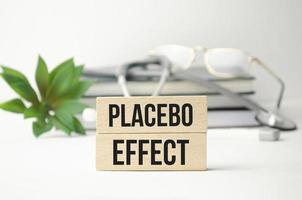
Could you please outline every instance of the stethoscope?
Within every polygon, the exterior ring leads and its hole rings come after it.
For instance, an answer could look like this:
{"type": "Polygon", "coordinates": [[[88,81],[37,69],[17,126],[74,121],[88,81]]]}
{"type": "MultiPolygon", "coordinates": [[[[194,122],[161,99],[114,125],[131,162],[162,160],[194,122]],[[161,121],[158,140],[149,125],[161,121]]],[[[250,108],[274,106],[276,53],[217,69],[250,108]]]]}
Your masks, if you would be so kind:
{"type": "Polygon", "coordinates": [[[162,69],[160,78],[158,84],[156,88],[152,94],[149,95],[153,96],[157,96],[161,94],[160,93],[164,85],[171,73],[171,68],[172,66],[170,62],[166,57],[162,56],[151,56],[146,59],[142,61],[138,61],[125,64],[118,68],[117,74],[118,82],[120,86],[125,97],[127,97],[131,96],[129,91],[127,87],[127,82],[126,78],[130,70],[137,67],[142,68],[146,67],[149,65],[157,65],[161,67],[162,69]]]}
{"type": "Polygon", "coordinates": [[[158,65],[162,68],[162,72],[160,77],[159,82],[155,90],[151,95],[156,96],[160,95],[162,89],[169,76],[173,73],[173,76],[180,79],[192,81],[198,83],[222,94],[245,106],[249,109],[255,112],[256,119],[259,123],[261,125],[272,128],[276,134],[276,130],[288,131],[296,129],[296,124],[291,120],[281,114],[277,111],[269,110],[263,107],[259,104],[251,100],[239,95],[212,82],[203,79],[196,75],[188,73],[184,70],[179,70],[177,71],[173,70],[173,65],[166,56],[161,56],[153,55],[144,60],[128,63],[120,67],[117,72],[118,82],[122,89],[124,96],[128,97],[131,96],[127,87],[127,82],[126,78],[129,72],[132,68],[139,67],[145,67],[149,65],[158,65]]]}

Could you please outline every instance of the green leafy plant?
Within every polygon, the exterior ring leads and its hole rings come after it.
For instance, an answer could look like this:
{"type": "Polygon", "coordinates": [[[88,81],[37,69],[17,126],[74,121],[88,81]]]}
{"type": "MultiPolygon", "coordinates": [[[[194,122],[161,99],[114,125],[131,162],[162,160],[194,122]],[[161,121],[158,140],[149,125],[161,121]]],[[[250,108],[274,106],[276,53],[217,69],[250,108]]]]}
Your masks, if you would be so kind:
{"type": "Polygon", "coordinates": [[[53,127],[64,132],[69,136],[73,132],[82,135],[86,133],[80,121],[76,118],[76,114],[81,113],[87,106],[79,101],[79,100],[86,91],[93,83],[93,81],[81,80],[80,78],[83,69],[83,65],[76,66],[73,59],[69,59],[60,64],[50,72],[43,58],[39,56],[35,76],[36,83],[38,88],[39,94],[35,91],[28,80],[25,75],[18,71],[8,67],[2,66],[2,72],[0,75],[5,81],[20,97],[0,104],[0,108],[7,111],[23,114],[25,119],[30,118],[35,118],[32,125],[32,129],[35,136],[38,137],[44,133],[50,131],[53,127]],[[23,102],[27,102],[28,106],[23,102]]]}

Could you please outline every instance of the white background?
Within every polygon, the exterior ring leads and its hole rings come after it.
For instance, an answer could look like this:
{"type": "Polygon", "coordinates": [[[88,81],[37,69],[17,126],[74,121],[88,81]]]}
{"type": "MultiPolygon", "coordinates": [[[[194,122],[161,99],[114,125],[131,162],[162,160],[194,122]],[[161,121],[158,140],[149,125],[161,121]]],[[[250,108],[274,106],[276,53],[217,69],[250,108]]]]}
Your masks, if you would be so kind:
{"type": "MultiPolygon", "coordinates": [[[[35,67],[38,53],[44,57],[51,68],[68,57],[75,57],[77,62],[84,63],[90,67],[120,64],[129,60],[144,57],[149,49],[161,44],[172,43],[192,46],[199,45],[210,47],[237,47],[248,51],[261,58],[279,74],[283,77],[287,85],[286,98],[283,111],[301,126],[302,98],[301,81],[302,69],[301,65],[302,51],[302,0],[230,0],[226,1],[210,0],[206,1],[198,0],[119,0],[101,1],[49,0],[0,0],[0,63],[16,68],[24,72],[33,81],[35,67]]],[[[258,129],[228,129],[208,130],[208,172],[97,172],[94,167],[94,132],[85,137],[66,137],[60,132],[54,131],[37,140],[32,136],[31,123],[20,115],[0,111],[0,199],[153,199],[295,199],[300,200],[302,195],[302,136],[300,130],[288,133],[283,133],[279,142],[258,142],[258,129]]],[[[272,100],[271,90],[278,90],[265,79],[258,78],[256,89],[261,90],[257,98],[261,99],[263,93],[272,100]]],[[[0,102],[15,97],[15,93],[0,79],[0,102]]]]}
{"type": "MultiPolygon", "coordinates": [[[[158,45],[170,43],[187,45],[191,46],[200,45],[208,47],[233,47],[245,50],[259,57],[283,78],[287,84],[286,97],[295,97],[302,96],[302,90],[296,87],[301,84],[302,68],[301,64],[302,52],[302,1],[298,0],[207,0],[114,0],[107,1],[103,0],[96,1],[88,0],[77,1],[73,0],[18,0],[0,0],[0,63],[20,69],[33,79],[33,75],[38,53],[44,57],[51,68],[68,57],[75,57],[77,62],[86,64],[88,67],[120,64],[127,61],[144,57],[150,49],[158,45]]],[[[276,85],[268,83],[267,79],[259,79],[255,86],[260,90],[257,98],[262,98],[264,93],[270,99],[274,99],[277,89],[276,85]]],[[[4,83],[0,81],[1,91],[0,100],[7,99],[5,89],[4,83]]]]}

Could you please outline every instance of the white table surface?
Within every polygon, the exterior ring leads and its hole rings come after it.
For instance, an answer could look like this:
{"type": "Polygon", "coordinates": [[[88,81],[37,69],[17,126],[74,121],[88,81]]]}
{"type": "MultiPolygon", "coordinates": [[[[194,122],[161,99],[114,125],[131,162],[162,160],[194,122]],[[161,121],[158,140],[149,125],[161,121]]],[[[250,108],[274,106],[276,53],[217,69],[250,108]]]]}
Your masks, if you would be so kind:
{"type": "MultiPolygon", "coordinates": [[[[0,199],[110,199],[174,199],[178,200],[185,199],[264,199],[279,199],[302,200],[302,130],[284,133],[280,142],[259,142],[258,137],[259,128],[245,129],[212,129],[208,131],[208,171],[198,172],[103,172],[95,170],[95,137],[93,132],[84,137],[67,137],[58,132],[53,131],[46,136],[36,140],[32,135],[30,121],[23,120],[21,116],[0,111],[0,199]]],[[[297,100],[287,101],[284,111],[300,125],[302,124],[302,100],[297,100]]]]}

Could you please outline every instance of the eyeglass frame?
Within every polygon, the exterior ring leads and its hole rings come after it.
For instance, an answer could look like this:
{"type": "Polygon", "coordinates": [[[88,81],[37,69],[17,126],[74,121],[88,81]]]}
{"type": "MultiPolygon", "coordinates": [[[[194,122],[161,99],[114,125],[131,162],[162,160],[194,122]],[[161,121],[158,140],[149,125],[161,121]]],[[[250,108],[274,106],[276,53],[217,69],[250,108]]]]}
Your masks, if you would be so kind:
{"type": "MultiPolygon", "coordinates": [[[[191,67],[196,58],[197,53],[201,51],[203,52],[204,61],[205,67],[209,73],[213,75],[213,76],[230,79],[233,78],[239,78],[242,76],[234,75],[233,75],[226,73],[217,72],[211,64],[209,63],[208,56],[211,51],[215,51],[220,50],[233,52],[236,51],[241,53],[246,56],[247,56],[249,66],[251,66],[255,63],[261,67],[280,84],[280,90],[277,101],[276,107],[279,109],[284,95],[285,89],[285,84],[283,80],[275,73],[265,64],[258,58],[254,56],[253,56],[246,52],[240,49],[234,48],[209,48],[198,46],[193,48],[185,46],[179,45],[172,45],[175,46],[190,48],[194,54],[188,65],[182,68],[187,69],[191,67]]],[[[150,51],[152,55],[156,54],[153,50],[151,51],[150,51]]],[[[167,45],[162,45],[158,47],[162,47],[167,45]]]]}

